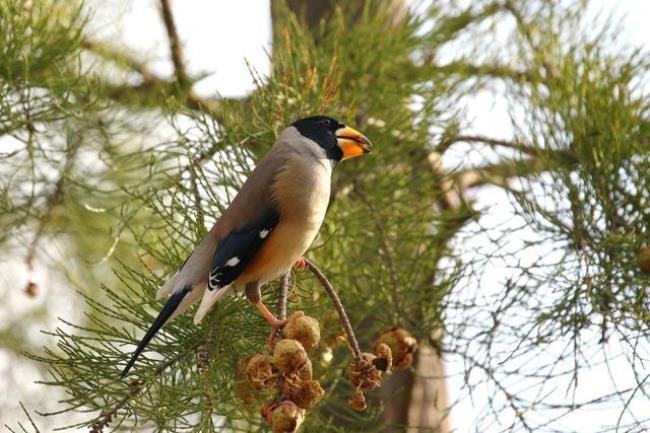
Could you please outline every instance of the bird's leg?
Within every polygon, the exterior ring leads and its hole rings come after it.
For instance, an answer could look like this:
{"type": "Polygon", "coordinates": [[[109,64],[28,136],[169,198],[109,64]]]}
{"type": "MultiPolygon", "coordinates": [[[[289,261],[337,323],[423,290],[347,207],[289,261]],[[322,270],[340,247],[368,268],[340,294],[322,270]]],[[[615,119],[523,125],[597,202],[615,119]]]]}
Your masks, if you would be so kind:
{"type": "Polygon", "coordinates": [[[284,326],[285,322],[280,320],[276,318],[270,310],[266,307],[264,303],[260,299],[260,301],[254,303],[262,315],[272,327],[276,330],[284,326]]]}
{"type": "Polygon", "coordinates": [[[306,269],[306,264],[305,257],[301,257],[295,262],[294,267],[297,270],[302,270],[306,269]]]}
{"type": "Polygon", "coordinates": [[[258,281],[246,284],[245,291],[248,300],[256,306],[262,315],[272,327],[271,335],[269,335],[268,342],[270,348],[273,348],[274,339],[279,330],[285,325],[286,321],[279,320],[266,306],[261,299],[260,286],[258,281]]]}
{"type": "Polygon", "coordinates": [[[254,303],[262,315],[267,321],[271,325],[272,329],[267,340],[269,348],[272,350],[274,346],[274,341],[276,336],[281,328],[285,326],[286,320],[280,320],[275,317],[269,310],[261,300],[254,303]]]}

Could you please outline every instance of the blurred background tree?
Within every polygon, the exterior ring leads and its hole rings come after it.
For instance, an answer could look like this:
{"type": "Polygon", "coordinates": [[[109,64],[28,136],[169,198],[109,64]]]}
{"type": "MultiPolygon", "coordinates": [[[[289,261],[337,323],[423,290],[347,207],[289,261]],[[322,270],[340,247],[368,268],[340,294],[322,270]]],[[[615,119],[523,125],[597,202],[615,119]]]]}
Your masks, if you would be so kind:
{"type": "MultiPolygon", "coordinates": [[[[252,167],[287,123],[313,113],[329,113],[364,131],[375,143],[373,156],[338,167],[327,221],[310,254],[338,288],[366,351],[383,329],[400,325],[416,337],[421,345],[411,370],[395,373],[372,398],[368,412],[356,413],[345,403],[352,390],[345,374],[349,358],[335,314],[312,276],[297,272],[289,303],[290,310],[302,309],[320,320],[323,337],[315,368],[327,395],[306,417],[304,431],[447,431],[460,423],[475,431],[582,431],[591,410],[608,411],[608,420],[592,430],[643,431],[648,425],[648,311],[649,183],[648,55],[641,49],[615,46],[619,28],[610,21],[590,18],[588,2],[492,1],[422,3],[411,9],[401,0],[342,2],[272,1],[273,43],[269,76],[251,69],[257,88],[239,99],[205,95],[196,90],[204,75],[191,73],[170,1],[158,4],[168,43],[171,74],[159,74],[141,53],[95,37],[93,22],[106,4],[0,0],[0,95],[1,251],[20,287],[5,287],[0,332],[6,387],[37,390],[22,401],[36,426],[26,423],[14,394],[2,398],[3,421],[15,430],[57,426],[152,431],[258,431],[266,428],[256,411],[240,403],[235,388],[236,361],[263,349],[268,330],[246,301],[233,298],[224,303],[198,328],[186,315],[167,325],[136,367],[137,383],[119,379],[120,368],[159,308],[152,296],[211,226],[252,167]],[[483,93],[506,102],[514,134],[493,137],[475,133],[472,106],[483,93]],[[451,407],[466,408],[469,397],[483,404],[467,414],[451,407]],[[41,386],[25,383],[28,370],[45,381],[41,386]],[[196,350],[209,353],[207,367],[197,360],[196,350]],[[445,374],[442,358],[459,376],[445,374]],[[49,334],[33,336],[39,327],[49,334]]],[[[264,292],[271,303],[277,296],[277,283],[264,292]]]]}

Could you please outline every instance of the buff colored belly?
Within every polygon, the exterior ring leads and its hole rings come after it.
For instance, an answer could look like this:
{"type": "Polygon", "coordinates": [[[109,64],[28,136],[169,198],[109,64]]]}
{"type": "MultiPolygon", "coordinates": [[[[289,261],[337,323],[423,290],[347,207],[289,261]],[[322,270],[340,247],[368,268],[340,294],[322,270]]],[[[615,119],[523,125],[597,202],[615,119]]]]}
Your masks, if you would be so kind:
{"type": "Polygon", "coordinates": [[[287,272],[293,265],[307,250],[315,238],[324,219],[330,194],[331,164],[306,156],[298,156],[288,161],[283,171],[277,175],[272,188],[273,196],[280,207],[281,219],[251,263],[237,280],[236,285],[241,286],[250,282],[259,281],[263,283],[274,279],[287,272]]]}
{"type": "Polygon", "coordinates": [[[285,221],[278,224],[251,263],[236,281],[236,286],[242,286],[250,282],[259,281],[263,283],[275,279],[288,271],[293,265],[307,250],[316,236],[320,223],[316,226],[302,222],[285,221]]]}

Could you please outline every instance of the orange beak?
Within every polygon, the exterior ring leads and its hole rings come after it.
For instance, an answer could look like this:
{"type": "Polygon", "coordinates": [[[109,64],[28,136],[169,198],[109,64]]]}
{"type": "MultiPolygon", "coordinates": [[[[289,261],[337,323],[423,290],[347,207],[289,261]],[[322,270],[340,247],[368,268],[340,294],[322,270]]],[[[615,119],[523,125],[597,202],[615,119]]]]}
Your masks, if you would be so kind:
{"type": "Polygon", "coordinates": [[[342,160],[350,159],[371,152],[372,143],[362,134],[352,128],[346,126],[337,130],[336,133],[338,145],[341,149],[343,153],[342,160]]]}

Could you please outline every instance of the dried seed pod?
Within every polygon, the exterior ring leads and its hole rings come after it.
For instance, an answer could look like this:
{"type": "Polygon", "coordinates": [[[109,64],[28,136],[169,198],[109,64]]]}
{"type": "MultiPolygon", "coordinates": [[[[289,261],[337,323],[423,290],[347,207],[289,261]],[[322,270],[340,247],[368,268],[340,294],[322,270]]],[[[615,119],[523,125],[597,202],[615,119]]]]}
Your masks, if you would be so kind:
{"type": "Polygon", "coordinates": [[[197,365],[199,372],[203,373],[207,372],[209,366],[210,358],[209,348],[207,344],[202,344],[197,347],[195,351],[197,359],[197,365]]]}
{"type": "Polygon", "coordinates": [[[392,367],[392,363],[393,359],[392,356],[392,352],[389,346],[383,343],[378,343],[375,347],[375,353],[377,357],[373,361],[373,363],[377,369],[384,372],[389,371],[392,367]]]}
{"type": "Polygon", "coordinates": [[[247,363],[245,370],[246,376],[254,388],[259,389],[266,389],[273,386],[278,377],[278,373],[273,364],[273,359],[269,356],[258,354],[254,354],[247,363]]]}
{"type": "Polygon", "coordinates": [[[277,342],[274,348],[273,359],[275,366],[287,375],[295,374],[304,366],[308,359],[307,353],[301,343],[293,339],[284,339],[277,342]]]}
{"type": "Polygon", "coordinates": [[[246,368],[251,357],[246,358],[238,361],[236,368],[236,382],[234,390],[235,394],[244,405],[248,405],[252,404],[255,400],[251,383],[248,379],[246,373],[246,368]]]}
{"type": "Polygon", "coordinates": [[[291,401],[281,401],[272,411],[270,417],[271,417],[272,433],[292,433],[297,431],[304,418],[304,410],[299,408],[291,401]]]}
{"type": "Polygon", "coordinates": [[[264,402],[260,408],[260,414],[263,419],[270,424],[272,423],[272,416],[273,410],[277,407],[278,403],[276,401],[272,400],[273,401],[268,401],[264,402]]]}
{"type": "Polygon", "coordinates": [[[371,390],[378,387],[381,383],[381,372],[375,366],[373,362],[376,358],[375,354],[367,353],[362,353],[361,358],[353,360],[349,368],[349,376],[352,383],[355,387],[365,390],[371,390]]]}
{"type": "Polygon", "coordinates": [[[290,315],[283,330],[285,338],[294,339],[300,342],[307,351],[314,348],[320,343],[320,329],[318,321],[315,318],[307,316],[301,311],[296,311],[290,315]]]}
{"type": "Polygon", "coordinates": [[[647,274],[650,274],[650,247],[646,247],[646,248],[641,249],[639,253],[639,264],[641,271],[647,274]]]}
{"type": "Polygon", "coordinates": [[[32,281],[29,281],[24,290],[27,295],[31,298],[35,298],[38,294],[38,288],[37,284],[32,281]]]}
{"type": "Polygon", "coordinates": [[[411,364],[413,360],[413,354],[417,347],[417,342],[406,330],[397,327],[393,327],[382,332],[375,342],[374,347],[377,351],[378,346],[383,343],[389,347],[391,351],[393,360],[392,364],[394,368],[403,369],[408,368],[411,364]]]}
{"type": "Polygon", "coordinates": [[[283,393],[288,399],[292,401],[300,408],[308,410],[311,409],[321,400],[325,393],[320,384],[317,380],[303,380],[298,379],[294,380],[289,380],[284,383],[283,393]]]}
{"type": "Polygon", "coordinates": [[[310,359],[307,359],[305,363],[302,367],[300,367],[296,373],[296,375],[299,379],[304,380],[311,380],[313,377],[313,372],[312,363],[310,359]]]}
{"type": "Polygon", "coordinates": [[[356,411],[364,411],[367,409],[367,405],[366,401],[365,396],[361,390],[357,389],[353,394],[347,401],[349,406],[356,411]]]}

